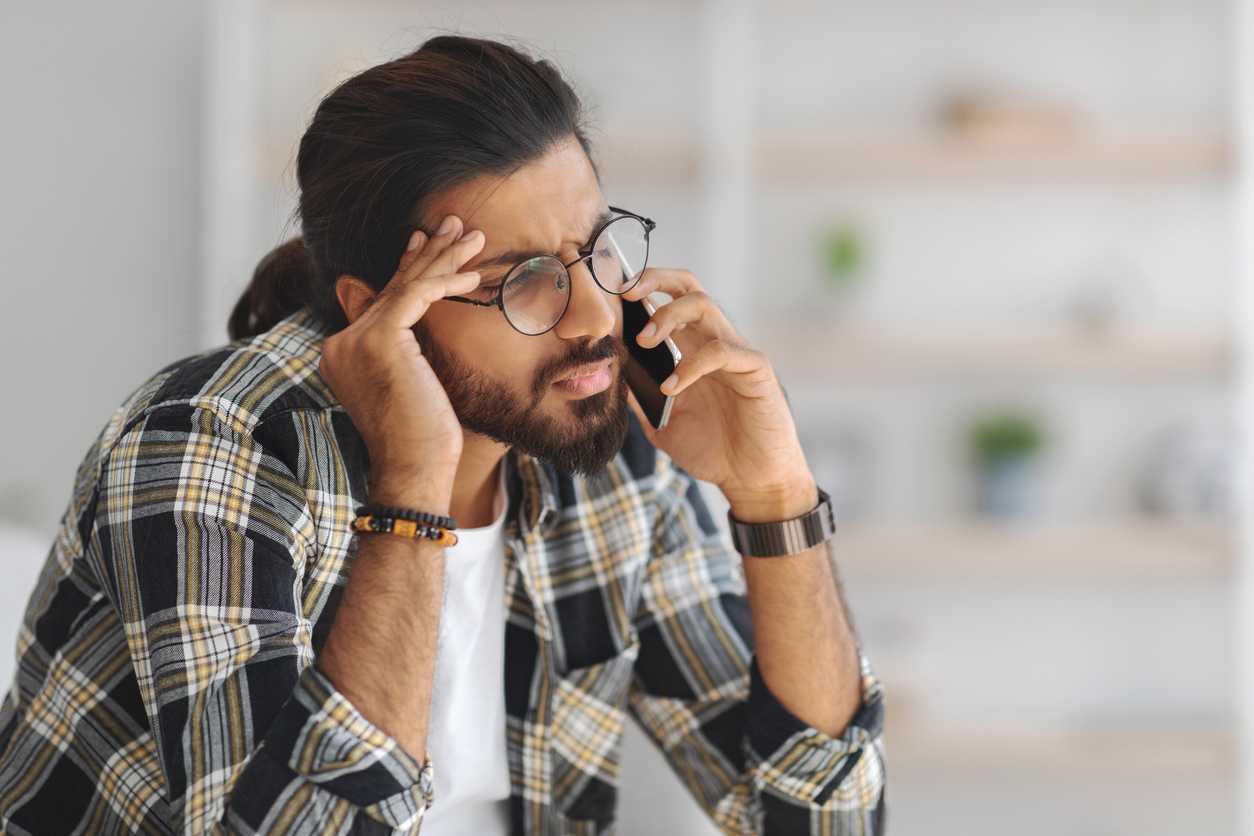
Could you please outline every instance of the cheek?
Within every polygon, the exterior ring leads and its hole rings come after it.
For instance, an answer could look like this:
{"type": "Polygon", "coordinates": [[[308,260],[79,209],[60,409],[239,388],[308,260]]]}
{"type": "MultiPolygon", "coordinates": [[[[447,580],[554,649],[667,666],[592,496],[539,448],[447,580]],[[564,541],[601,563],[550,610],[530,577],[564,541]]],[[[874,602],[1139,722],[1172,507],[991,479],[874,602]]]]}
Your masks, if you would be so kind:
{"type": "Polygon", "coordinates": [[[509,325],[502,314],[496,308],[480,308],[448,302],[433,306],[428,315],[428,326],[434,337],[470,368],[498,380],[523,380],[529,382],[534,371],[541,362],[545,344],[545,339],[522,335],[509,325]]]}

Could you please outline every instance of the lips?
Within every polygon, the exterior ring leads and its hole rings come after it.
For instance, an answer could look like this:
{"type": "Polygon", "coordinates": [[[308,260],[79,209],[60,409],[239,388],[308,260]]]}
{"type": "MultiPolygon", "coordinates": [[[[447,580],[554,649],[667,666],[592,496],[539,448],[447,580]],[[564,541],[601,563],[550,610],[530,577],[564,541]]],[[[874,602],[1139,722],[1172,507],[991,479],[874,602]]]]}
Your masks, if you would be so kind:
{"type": "Polygon", "coordinates": [[[607,359],[584,365],[573,370],[564,378],[555,382],[554,387],[577,396],[586,396],[596,394],[608,388],[612,381],[612,374],[610,368],[612,359],[607,359]]]}

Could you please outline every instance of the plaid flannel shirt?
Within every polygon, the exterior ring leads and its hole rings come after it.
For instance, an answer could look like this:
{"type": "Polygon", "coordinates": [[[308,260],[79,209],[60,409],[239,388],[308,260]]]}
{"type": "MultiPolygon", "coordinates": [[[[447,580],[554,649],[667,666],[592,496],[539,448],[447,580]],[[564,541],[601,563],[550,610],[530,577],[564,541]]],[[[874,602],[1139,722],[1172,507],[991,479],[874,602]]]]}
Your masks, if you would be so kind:
{"type": "MultiPolygon", "coordinates": [[[[364,718],[312,665],[334,618],[355,551],[349,523],[366,494],[369,465],[363,442],[316,369],[324,335],[307,314],[298,314],[265,335],[191,358],[158,374],[115,414],[79,470],[71,503],[25,614],[16,680],[0,711],[0,820],[8,834],[136,833],[361,834],[417,832],[432,795],[431,770],[364,718]]],[[[769,693],[752,662],[752,627],[737,561],[726,549],[692,480],[646,442],[635,420],[623,450],[597,478],[568,478],[525,456],[508,457],[505,699],[514,834],[605,834],[612,830],[624,713],[631,712],[715,822],[727,833],[870,834],[883,830],[882,689],[862,660],[863,706],[843,736],[833,740],[792,716],[769,693]]]]}

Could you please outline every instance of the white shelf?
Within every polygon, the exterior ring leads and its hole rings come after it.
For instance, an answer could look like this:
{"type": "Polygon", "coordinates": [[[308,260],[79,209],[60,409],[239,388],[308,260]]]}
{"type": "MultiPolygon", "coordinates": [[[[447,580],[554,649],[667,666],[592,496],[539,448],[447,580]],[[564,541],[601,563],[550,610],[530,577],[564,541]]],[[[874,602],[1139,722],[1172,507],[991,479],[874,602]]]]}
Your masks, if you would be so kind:
{"type": "Polygon", "coordinates": [[[1134,775],[1184,773],[1192,775],[1231,773],[1234,747],[1232,732],[1224,727],[1203,726],[1195,728],[1089,729],[1041,731],[1009,731],[1002,733],[930,734],[887,729],[886,748],[891,769],[917,772],[950,771],[1001,773],[1134,775]]]}
{"type": "MultiPolygon", "coordinates": [[[[1151,131],[1113,135],[1083,133],[1069,139],[1037,142],[992,142],[945,132],[882,135],[823,132],[760,135],[750,149],[751,167],[760,183],[810,182],[854,177],[1125,176],[1213,176],[1227,174],[1232,164],[1229,138],[1221,131],[1188,131],[1151,131]]],[[[690,183],[701,175],[702,151],[698,141],[689,137],[609,136],[602,141],[598,160],[607,179],[616,183],[632,181],[690,183]]]]}
{"type": "Polygon", "coordinates": [[[998,578],[1108,578],[1220,579],[1227,577],[1232,560],[1232,533],[1218,525],[1189,525],[1150,521],[1130,521],[1067,527],[1033,528],[972,523],[861,526],[854,524],[841,527],[834,542],[837,562],[842,573],[851,579],[998,578]]]}
{"type": "Polygon", "coordinates": [[[913,136],[858,137],[836,134],[821,134],[762,137],[755,152],[756,170],[766,179],[793,180],[877,176],[1131,175],[1142,176],[1223,174],[1230,166],[1229,142],[1220,132],[1141,133],[1112,136],[1083,133],[1071,139],[1030,143],[995,143],[940,132],[913,136]]]}
{"type": "Polygon", "coordinates": [[[1067,331],[1027,331],[979,334],[911,333],[813,327],[761,328],[757,342],[779,372],[804,374],[810,377],[944,377],[948,376],[1081,377],[1218,377],[1230,372],[1232,348],[1223,335],[1200,333],[1117,333],[1091,337],[1067,331]]]}

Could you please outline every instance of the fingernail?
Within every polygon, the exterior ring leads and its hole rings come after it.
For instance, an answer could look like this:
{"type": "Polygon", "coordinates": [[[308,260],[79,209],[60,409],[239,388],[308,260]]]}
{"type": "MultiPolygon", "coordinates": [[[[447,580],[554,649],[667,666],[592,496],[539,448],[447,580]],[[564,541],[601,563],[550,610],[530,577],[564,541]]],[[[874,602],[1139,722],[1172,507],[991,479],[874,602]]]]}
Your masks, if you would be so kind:
{"type": "Polygon", "coordinates": [[[657,330],[655,323],[650,322],[641,330],[640,337],[649,338],[653,337],[657,330]]]}
{"type": "Polygon", "coordinates": [[[454,225],[454,220],[453,216],[447,216],[437,230],[437,235],[444,235],[451,231],[454,225]]]}
{"type": "Polygon", "coordinates": [[[406,250],[408,251],[412,251],[419,247],[425,237],[424,233],[420,231],[415,231],[409,240],[406,250]]]}
{"type": "Polygon", "coordinates": [[[678,376],[675,374],[671,374],[661,386],[662,389],[672,389],[678,384],[678,376]]]}
{"type": "Polygon", "coordinates": [[[474,237],[477,233],[477,230],[472,230],[464,235],[460,240],[463,241],[467,241],[474,237]]]}

